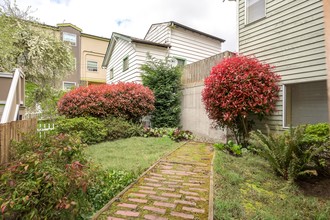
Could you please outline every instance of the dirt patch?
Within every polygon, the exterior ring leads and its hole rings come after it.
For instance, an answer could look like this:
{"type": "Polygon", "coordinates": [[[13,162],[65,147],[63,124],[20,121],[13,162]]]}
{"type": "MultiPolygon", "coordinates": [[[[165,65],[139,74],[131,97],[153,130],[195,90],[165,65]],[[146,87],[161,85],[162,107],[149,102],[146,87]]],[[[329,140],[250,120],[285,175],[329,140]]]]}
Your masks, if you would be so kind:
{"type": "Polygon", "coordinates": [[[302,192],[306,195],[308,196],[312,196],[325,199],[330,199],[330,177],[319,177],[317,178],[313,178],[305,180],[301,180],[297,182],[297,184],[302,192]]]}

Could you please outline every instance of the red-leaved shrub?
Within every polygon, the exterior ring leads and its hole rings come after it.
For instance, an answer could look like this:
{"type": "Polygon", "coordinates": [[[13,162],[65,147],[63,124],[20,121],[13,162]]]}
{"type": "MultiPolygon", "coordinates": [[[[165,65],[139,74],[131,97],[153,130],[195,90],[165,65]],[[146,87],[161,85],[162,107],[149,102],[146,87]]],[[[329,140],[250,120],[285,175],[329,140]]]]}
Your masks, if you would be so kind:
{"type": "Polygon", "coordinates": [[[212,68],[210,76],[205,79],[205,87],[202,94],[202,98],[207,112],[210,119],[214,120],[220,127],[228,126],[233,132],[237,141],[241,144],[245,143],[248,132],[252,125],[252,121],[248,117],[252,114],[257,115],[260,119],[266,115],[270,115],[275,109],[275,104],[279,97],[278,93],[280,89],[278,83],[281,77],[273,72],[273,68],[268,64],[262,63],[255,58],[243,56],[237,56],[225,59],[217,65],[212,68]]]}
{"type": "Polygon", "coordinates": [[[133,83],[126,83],[120,82],[120,83],[108,85],[93,85],[85,87],[79,87],[65,94],[58,103],[58,111],[60,114],[70,118],[83,116],[104,117],[110,116],[121,117],[130,120],[136,120],[154,110],[154,103],[155,99],[153,93],[149,88],[139,84],[133,83]]]}

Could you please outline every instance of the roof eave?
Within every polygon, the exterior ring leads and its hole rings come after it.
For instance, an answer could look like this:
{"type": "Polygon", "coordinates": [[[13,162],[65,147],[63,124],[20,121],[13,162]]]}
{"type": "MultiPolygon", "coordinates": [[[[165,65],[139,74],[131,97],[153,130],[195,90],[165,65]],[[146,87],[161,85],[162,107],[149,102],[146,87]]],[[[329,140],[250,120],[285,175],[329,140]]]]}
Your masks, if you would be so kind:
{"type": "Polygon", "coordinates": [[[171,26],[172,24],[176,26],[180,27],[184,29],[186,29],[193,32],[209,37],[210,38],[214,38],[212,39],[218,40],[223,43],[224,41],[225,43],[225,40],[221,38],[208,34],[204,32],[202,32],[198,30],[191,28],[187,26],[186,26],[174,21],[171,21],[169,22],[171,26]]]}

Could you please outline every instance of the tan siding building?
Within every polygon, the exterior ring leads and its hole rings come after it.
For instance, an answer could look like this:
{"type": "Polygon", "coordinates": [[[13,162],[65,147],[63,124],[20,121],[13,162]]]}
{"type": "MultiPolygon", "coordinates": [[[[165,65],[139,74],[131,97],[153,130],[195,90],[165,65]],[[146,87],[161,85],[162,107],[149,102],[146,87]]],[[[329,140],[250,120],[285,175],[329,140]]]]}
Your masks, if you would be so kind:
{"type": "Polygon", "coordinates": [[[107,46],[109,42],[109,39],[83,33],[81,35],[81,63],[80,67],[81,79],[80,77],[81,83],[86,85],[93,84],[106,83],[106,70],[101,67],[102,62],[106,51],[107,46]]]}
{"type": "Polygon", "coordinates": [[[327,92],[326,81],[327,77],[326,66],[326,59],[323,4],[322,0],[303,0],[299,1],[291,0],[282,1],[272,0],[238,0],[239,18],[239,52],[244,55],[253,55],[263,62],[266,62],[274,66],[276,73],[280,74],[282,78],[281,84],[282,88],[280,95],[281,98],[277,106],[277,111],[273,116],[269,118],[268,124],[273,128],[294,126],[299,124],[323,122],[328,121],[327,92]]]}
{"type": "Polygon", "coordinates": [[[83,33],[81,29],[73,24],[67,23],[63,23],[61,24],[57,24],[57,26],[53,26],[41,24],[40,26],[46,30],[52,31],[54,35],[60,37],[64,41],[68,42],[71,46],[73,55],[75,60],[75,67],[73,72],[61,82],[58,82],[59,86],[64,89],[69,89],[73,87],[77,87],[81,85],[86,85],[104,83],[106,82],[106,70],[102,69],[101,64],[103,60],[110,39],[89,34],[83,33]]]}

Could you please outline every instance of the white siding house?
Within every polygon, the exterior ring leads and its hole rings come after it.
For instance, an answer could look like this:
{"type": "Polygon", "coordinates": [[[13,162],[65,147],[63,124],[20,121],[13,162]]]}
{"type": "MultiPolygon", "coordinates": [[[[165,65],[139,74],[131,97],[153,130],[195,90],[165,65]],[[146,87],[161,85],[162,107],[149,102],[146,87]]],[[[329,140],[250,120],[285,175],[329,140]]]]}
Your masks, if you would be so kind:
{"type": "Polygon", "coordinates": [[[147,54],[159,59],[163,59],[166,57],[172,57],[178,60],[179,65],[184,65],[204,59],[219,53],[221,52],[221,45],[224,41],[223,39],[201,32],[172,21],[152,25],[143,40],[128,36],[116,33],[113,34],[106,53],[102,66],[107,69],[107,83],[115,83],[120,81],[131,82],[141,82],[141,72],[140,67],[147,61],[147,54]],[[124,65],[128,60],[128,68],[125,70],[124,65]]]}
{"type": "Polygon", "coordinates": [[[146,62],[148,53],[152,56],[157,58],[161,58],[166,57],[168,53],[168,49],[169,45],[156,43],[144,40],[137,39],[129,36],[116,33],[113,33],[102,66],[107,68],[106,80],[108,84],[118,82],[141,82],[141,73],[140,66],[146,62]]]}
{"type": "Polygon", "coordinates": [[[275,66],[275,72],[281,75],[282,78],[281,83],[282,89],[280,93],[280,100],[277,106],[277,112],[271,117],[267,123],[273,128],[286,127],[307,123],[328,122],[327,93],[326,80],[327,78],[324,27],[324,16],[322,0],[303,0],[299,1],[293,0],[280,1],[274,0],[238,0],[239,22],[239,53],[246,55],[252,55],[263,61],[275,66]]]}

